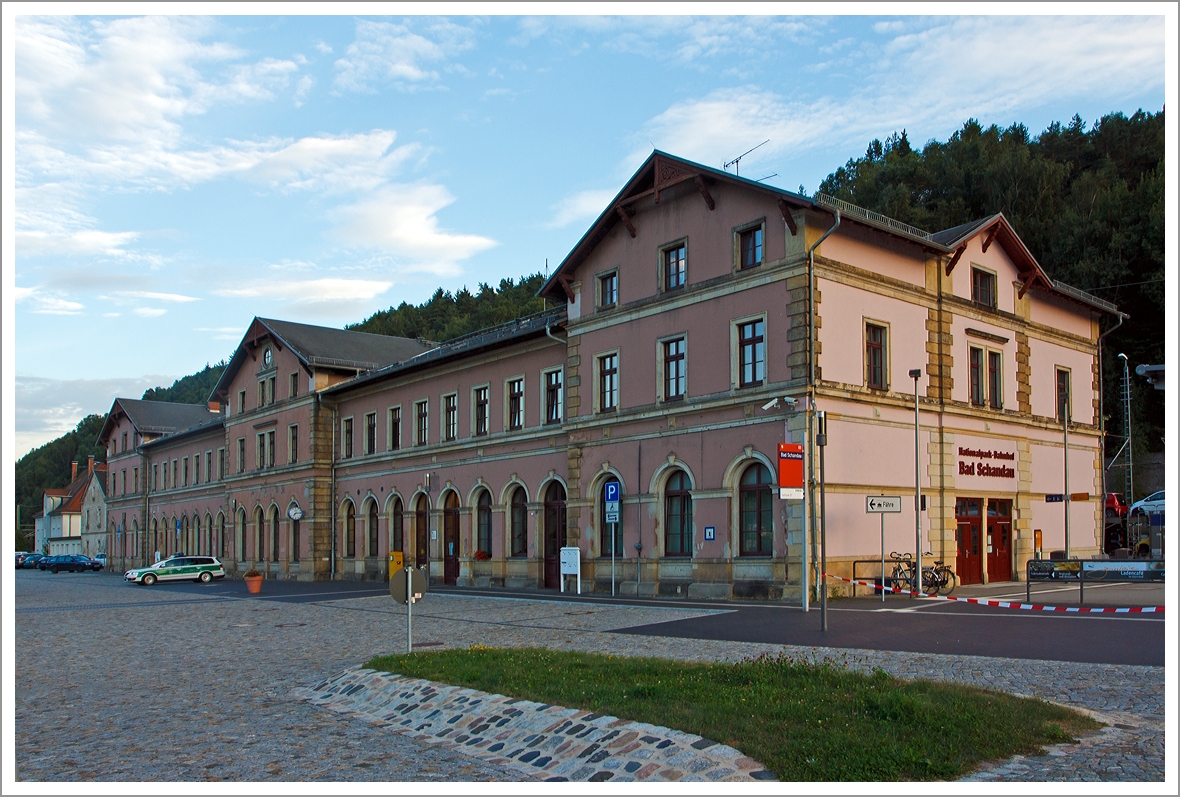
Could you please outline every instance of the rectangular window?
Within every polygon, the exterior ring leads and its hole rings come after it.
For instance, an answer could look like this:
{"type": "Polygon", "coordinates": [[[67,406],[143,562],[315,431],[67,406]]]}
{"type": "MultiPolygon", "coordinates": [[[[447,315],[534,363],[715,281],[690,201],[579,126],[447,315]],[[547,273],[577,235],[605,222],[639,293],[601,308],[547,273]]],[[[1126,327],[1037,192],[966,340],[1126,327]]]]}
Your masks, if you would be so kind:
{"type": "Polygon", "coordinates": [[[374,412],[365,415],[365,429],[364,452],[367,455],[376,453],[377,414],[374,412]]]}
{"type": "Polygon", "coordinates": [[[474,414],[474,434],[478,436],[488,435],[489,410],[488,391],[488,387],[478,387],[473,392],[474,414]]]}
{"type": "Polygon", "coordinates": [[[746,387],[761,385],[765,377],[765,357],[764,320],[739,324],[739,369],[740,387],[746,387]]]}
{"type": "Polygon", "coordinates": [[[343,458],[351,458],[353,455],[353,419],[350,417],[342,420],[341,437],[341,449],[343,458]]]}
{"type": "Polygon", "coordinates": [[[882,390],[886,389],[885,374],[885,357],[886,331],[883,326],[872,324],[866,324],[866,387],[882,390]]]}
{"type": "Polygon", "coordinates": [[[174,489],[179,487],[180,485],[178,473],[178,460],[174,459],[172,461],[172,471],[171,475],[172,485],[174,489]]]}
{"type": "Polygon", "coordinates": [[[238,413],[240,414],[244,413],[245,409],[245,398],[246,392],[244,389],[239,391],[238,396],[238,413]]]}
{"type": "Polygon", "coordinates": [[[213,479],[213,451],[207,451],[205,455],[205,474],[206,482],[211,482],[213,479]]]}
{"type": "Polygon", "coordinates": [[[562,370],[557,370],[544,373],[545,407],[545,423],[550,424],[561,423],[563,418],[563,389],[562,370]]]}
{"type": "Polygon", "coordinates": [[[138,493],[139,491],[139,473],[138,468],[133,468],[133,492],[138,493]]]}
{"type": "Polygon", "coordinates": [[[663,352],[664,394],[664,401],[682,400],[686,395],[685,338],[677,338],[672,340],[664,341],[662,345],[663,352]]]}
{"type": "Polygon", "coordinates": [[[193,484],[201,484],[201,457],[199,453],[193,456],[194,472],[193,484]]]}
{"type": "Polygon", "coordinates": [[[295,398],[298,394],[298,372],[294,372],[289,375],[289,398],[295,398]]]}
{"type": "Polygon", "coordinates": [[[266,432],[266,467],[271,468],[275,467],[276,457],[276,431],[273,429],[266,432]]]}
{"type": "Polygon", "coordinates": [[[241,474],[245,472],[246,462],[246,442],[244,437],[242,437],[237,439],[237,473],[241,474]]]}
{"type": "Polygon", "coordinates": [[[1058,422],[1063,422],[1072,415],[1070,405],[1070,371],[1063,369],[1056,370],[1056,378],[1057,418],[1058,422]]]}
{"type": "Polygon", "coordinates": [[[995,309],[997,300],[996,275],[978,268],[972,268],[972,298],[976,303],[995,309]]]}
{"type": "Polygon", "coordinates": [[[444,411],[444,441],[453,441],[457,439],[458,409],[457,395],[451,394],[443,397],[444,411]]]}
{"type": "Polygon", "coordinates": [[[184,457],[182,461],[182,476],[183,480],[182,484],[186,487],[189,486],[189,457],[184,457]]]}
{"type": "Polygon", "coordinates": [[[388,444],[389,450],[399,450],[402,444],[401,431],[401,406],[393,407],[388,410],[389,428],[389,435],[388,444]]]}
{"type": "Polygon", "coordinates": [[[598,358],[599,374],[599,412],[615,411],[618,405],[618,354],[609,354],[598,358]]]}
{"type": "Polygon", "coordinates": [[[218,480],[224,480],[226,474],[225,469],[225,456],[223,448],[219,448],[217,452],[218,470],[218,480]]]}
{"type": "Polygon", "coordinates": [[[127,495],[127,473],[125,469],[121,471],[121,476],[122,494],[127,495]]]}
{"type": "Polygon", "coordinates": [[[740,233],[739,244],[739,268],[743,269],[755,267],[761,265],[763,258],[763,231],[761,226],[740,233]]]}
{"type": "Polygon", "coordinates": [[[267,402],[266,397],[266,380],[260,380],[258,383],[258,390],[257,405],[259,408],[266,406],[267,402]]]}
{"type": "Polygon", "coordinates": [[[686,246],[682,244],[663,250],[663,268],[664,290],[672,290],[684,286],[686,282],[686,246]]]}
{"type": "Polygon", "coordinates": [[[524,379],[514,379],[509,381],[508,388],[509,410],[509,430],[521,430],[524,425],[524,379]]]}
{"type": "Polygon", "coordinates": [[[256,470],[265,467],[266,457],[266,437],[265,433],[258,433],[256,436],[256,470]]]}
{"type": "Polygon", "coordinates": [[[618,272],[614,272],[599,277],[599,304],[600,308],[609,308],[615,306],[618,301],[618,272]]]}
{"type": "Polygon", "coordinates": [[[416,445],[423,446],[428,444],[428,402],[424,400],[415,403],[416,445]]]}
{"type": "Polygon", "coordinates": [[[168,490],[170,487],[170,470],[169,463],[165,460],[163,467],[163,486],[164,490],[168,490]]]}
{"type": "Polygon", "coordinates": [[[121,451],[126,453],[127,447],[127,438],[128,436],[126,432],[123,432],[121,436],[121,451]]]}
{"type": "Polygon", "coordinates": [[[159,468],[158,464],[153,464],[152,469],[152,491],[159,491],[159,468]]]}
{"type": "Polygon", "coordinates": [[[1002,409],[1003,405],[1002,381],[1002,352],[994,351],[988,351],[988,371],[989,403],[992,409],[1002,409]]]}
{"type": "Polygon", "coordinates": [[[969,347],[969,370],[970,400],[973,405],[982,406],[985,400],[985,394],[984,353],[983,349],[976,347],[969,347]]]}
{"type": "Polygon", "coordinates": [[[268,396],[268,404],[273,404],[277,399],[277,376],[271,376],[268,380],[268,386],[267,390],[268,396]]]}
{"type": "Polygon", "coordinates": [[[290,425],[288,432],[288,462],[292,464],[298,462],[298,425],[290,425]]]}

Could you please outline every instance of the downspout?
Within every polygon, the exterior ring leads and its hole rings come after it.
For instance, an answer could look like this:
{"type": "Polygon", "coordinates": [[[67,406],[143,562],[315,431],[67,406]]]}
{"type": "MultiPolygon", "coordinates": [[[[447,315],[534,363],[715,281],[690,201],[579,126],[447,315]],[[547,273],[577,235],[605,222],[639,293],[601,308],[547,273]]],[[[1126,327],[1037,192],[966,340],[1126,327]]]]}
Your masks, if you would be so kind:
{"type": "Polygon", "coordinates": [[[840,211],[836,208],[832,208],[835,222],[808,250],[808,332],[807,343],[808,365],[807,392],[808,397],[807,412],[808,461],[808,494],[805,504],[806,513],[805,530],[810,530],[811,555],[808,563],[808,547],[806,539],[803,546],[802,603],[802,611],[808,611],[810,586],[808,579],[809,564],[812,568],[817,560],[814,502],[816,482],[814,472],[815,449],[814,440],[815,387],[815,336],[814,313],[815,306],[814,295],[815,284],[814,269],[814,253],[820,244],[841,225],[840,211]]]}
{"type": "Polygon", "coordinates": [[[1100,546],[1105,547],[1105,513],[1107,486],[1106,481],[1106,468],[1104,397],[1103,339],[1121,326],[1126,315],[1119,313],[1117,317],[1117,323],[1099,336],[1097,349],[1099,392],[1099,407],[1098,418],[1099,422],[1100,476],[1101,494],[1099,502],[1102,514],[1103,533],[1100,546]]]}
{"type": "MultiPolygon", "coordinates": [[[[335,569],[337,553],[337,533],[336,473],[336,434],[338,427],[337,407],[333,404],[332,411],[330,490],[331,517],[330,580],[335,580],[335,569]]],[[[321,395],[317,393],[317,401],[321,395]]]]}

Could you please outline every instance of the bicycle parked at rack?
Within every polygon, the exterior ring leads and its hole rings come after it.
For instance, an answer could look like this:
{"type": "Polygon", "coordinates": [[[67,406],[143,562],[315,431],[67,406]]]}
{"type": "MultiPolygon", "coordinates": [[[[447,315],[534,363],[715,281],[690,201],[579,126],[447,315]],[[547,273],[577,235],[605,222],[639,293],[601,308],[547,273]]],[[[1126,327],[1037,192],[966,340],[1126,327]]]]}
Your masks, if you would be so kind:
{"type": "MultiPolygon", "coordinates": [[[[923,565],[922,570],[922,593],[929,595],[950,595],[956,586],[955,573],[941,561],[934,561],[934,565],[923,565]]],[[[910,553],[899,554],[891,551],[890,557],[895,562],[891,577],[894,588],[911,592],[915,592],[914,563],[910,553]]],[[[927,551],[927,555],[932,557],[932,553],[927,551]]]]}

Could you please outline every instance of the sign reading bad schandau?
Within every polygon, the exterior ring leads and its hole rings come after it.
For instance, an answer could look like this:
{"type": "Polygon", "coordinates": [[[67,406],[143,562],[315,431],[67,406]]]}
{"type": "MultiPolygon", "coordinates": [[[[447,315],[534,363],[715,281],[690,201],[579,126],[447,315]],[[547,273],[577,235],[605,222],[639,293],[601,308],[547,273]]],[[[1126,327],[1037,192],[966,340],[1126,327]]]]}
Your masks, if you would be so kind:
{"type": "Polygon", "coordinates": [[[1007,452],[989,449],[985,450],[965,447],[958,447],[959,458],[973,458],[977,462],[966,462],[960,459],[958,465],[958,474],[980,476],[1004,478],[1014,478],[1016,474],[1014,468],[1004,465],[993,465],[984,461],[992,459],[999,460],[1015,461],[1015,452],[1007,452]]]}

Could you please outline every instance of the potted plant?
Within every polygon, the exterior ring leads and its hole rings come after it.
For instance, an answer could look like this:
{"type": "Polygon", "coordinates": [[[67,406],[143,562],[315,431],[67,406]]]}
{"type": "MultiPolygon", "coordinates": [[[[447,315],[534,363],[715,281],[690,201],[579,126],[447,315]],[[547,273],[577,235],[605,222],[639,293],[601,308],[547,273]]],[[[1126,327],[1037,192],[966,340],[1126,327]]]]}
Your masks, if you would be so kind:
{"type": "Polygon", "coordinates": [[[243,578],[250,594],[256,594],[260,593],[263,580],[263,574],[255,568],[253,566],[250,570],[244,573],[243,578]]]}

